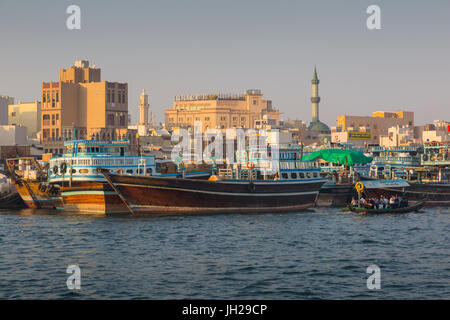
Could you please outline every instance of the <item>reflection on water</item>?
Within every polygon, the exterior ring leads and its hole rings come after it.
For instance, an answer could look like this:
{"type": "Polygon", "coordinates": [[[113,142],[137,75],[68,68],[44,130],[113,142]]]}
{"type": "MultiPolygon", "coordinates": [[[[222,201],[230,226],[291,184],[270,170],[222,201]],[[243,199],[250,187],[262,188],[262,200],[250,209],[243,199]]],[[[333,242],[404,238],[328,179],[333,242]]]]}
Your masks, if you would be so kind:
{"type": "Polygon", "coordinates": [[[131,217],[126,215],[109,217],[28,209],[16,212],[0,211],[0,298],[19,299],[154,299],[181,298],[200,299],[271,299],[406,298],[450,298],[450,254],[449,250],[450,208],[426,208],[420,213],[397,215],[363,216],[332,209],[319,208],[302,213],[163,217],[131,217]],[[368,291],[366,268],[374,263],[381,268],[381,291],[368,291]],[[67,290],[67,265],[77,264],[81,269],[81,291],[67,290]]]}

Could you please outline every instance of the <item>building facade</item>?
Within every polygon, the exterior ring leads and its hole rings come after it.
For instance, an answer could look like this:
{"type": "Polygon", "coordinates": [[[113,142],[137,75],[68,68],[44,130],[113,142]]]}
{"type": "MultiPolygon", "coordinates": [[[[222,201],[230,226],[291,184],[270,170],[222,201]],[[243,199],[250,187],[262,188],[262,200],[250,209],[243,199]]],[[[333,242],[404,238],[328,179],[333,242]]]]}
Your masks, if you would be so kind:
{"type": "Polygon", "coordinates": [[[13,97],[5,96],[0,96],[0,125],[8,125],[8,107],[10,104],[14,104],[14,99],[13,97]]]}
{"type": "Polygon", "coordinates": [[[172,109],[166,109],[165,114],[165,120],[166,126],[170,129],[175,127],[188,128],[193,128],[196,121],[202,121],[203,130],[211,129],[244,128],[255,128],[257,120],[263,119],[265,117],[274,120],[277,125],[279,121],[279,111],[272,108],[272,101],[262,99],[263,95],[260,90],[249,89],[244,95],[205,94],[199,95],[179,96],[175,97],[172,109]]]}
{"type": "Polygon", "coordinates": [[[10,104],[8,110],[8,123],[11,125],[18,125],[23,126],[27,128],[27,136],[34,139],[41,129],[41,118],[40,114],[41,110],[41,105],[40,101],[35,101],[33,102],[20,102],[17,104],[10,104]]]}
{"type": "Polygon", "coordinates": [[[27,145],[27,128],[23,126],[9,125],[4,125],[0,126],[0,146],[14,146],[18,145],[23,146],[27,145]]]}
{"type": "Polygon", "coordinates": [[[377,111],[372,114],[372,116],[355,116],[343,115],[337,117],[337,126],[332,129],[332,142],[353,142],[351,140],[362,140],[366,144],[379,144],[381,135],[387,136],[389,134],[388,129],[393,127],[414,126],[414,113],[405,111],[386,112],[382,111],[377,111]],[[362,134],[357,134],[358,131],[362,134]]]}
{"type": "Polygon", "coordinates": [[[42,100],[41,105],[41,123],[42,133],[41,138],[45,153],[57,153],[62,154],[64,150],[64,140],[77,139],[118,140],[125,138],[130,139],[131,146],[135,145],[135,137],[131,137],[127,129],[128,125],[128,83],[101,81],[101,69],[89,65],[88,61],[79,60],[70,68],[60,70],[60,78],[58,82],[43,82],[41,89],[42,100]]]}

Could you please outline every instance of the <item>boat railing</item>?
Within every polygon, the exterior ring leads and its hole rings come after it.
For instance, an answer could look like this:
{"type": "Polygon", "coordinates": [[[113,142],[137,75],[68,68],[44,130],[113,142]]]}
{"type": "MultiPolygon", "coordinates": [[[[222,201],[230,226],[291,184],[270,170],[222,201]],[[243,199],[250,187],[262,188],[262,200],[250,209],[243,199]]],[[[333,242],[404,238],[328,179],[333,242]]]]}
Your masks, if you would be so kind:
{"type": "Polygon", "coordinates": [[[378,157],[374,157],[373,161],[376,162],[396,161],[401,162],[407,162],[414,163],[418,162],[418,158],[414,157],[404,157],[386,156],[376,156],[378,157]]]}
{"type": "Polygon", "coordinates": [[[257,176],[257,172],[256,170],[244,169],[239,170],[228,168],[222,168],[224,169],[219,169],[219,176],[225,179],[236,180],[234,179],[241,180],[256,180],[257,176]]]}

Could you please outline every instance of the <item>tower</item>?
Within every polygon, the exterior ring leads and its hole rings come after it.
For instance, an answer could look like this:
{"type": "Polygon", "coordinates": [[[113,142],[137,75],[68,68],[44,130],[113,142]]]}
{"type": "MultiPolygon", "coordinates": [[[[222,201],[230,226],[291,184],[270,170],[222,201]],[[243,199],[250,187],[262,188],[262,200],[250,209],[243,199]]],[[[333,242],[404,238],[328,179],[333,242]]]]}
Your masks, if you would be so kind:
{"type": "Polygon", "coordinates": [[[140,97],[140,101],[139,108],[140,112],[139,125],[148,125],[148,113],[149,107],[148,100],[148,96],[145,91],[145,89],[143,89],[141,94],[140,97]]]}
{"type": "Polygon", "coordinates": [[[320,82],[317,75],[317,71],[315,66],[312,82],[312,95],[311,99],[312,107],[312,120],[309,127],[309,130],[317,132],[320,134],[330,134],[331,132],[330,128],[319,120],[319,104],[320,100],[319,93],[319,84],[320,82]]]}
{"type": "Polygon", "coordinates": [[[319,86],[320,80],[318,79],[316,67],[315,66],[312,82],[312,95],[311,99],[312,105],[312,123],[319,122],[319,104],[320,100],[319,93],[319,86]]]}

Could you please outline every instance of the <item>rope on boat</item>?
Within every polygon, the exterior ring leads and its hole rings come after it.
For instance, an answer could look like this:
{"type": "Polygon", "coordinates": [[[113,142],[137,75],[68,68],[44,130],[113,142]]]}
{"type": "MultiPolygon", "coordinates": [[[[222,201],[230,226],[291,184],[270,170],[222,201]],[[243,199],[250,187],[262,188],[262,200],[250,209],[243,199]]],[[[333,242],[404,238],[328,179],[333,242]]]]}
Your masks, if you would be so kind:
{"type": "Polygon", "coordinates": [[[450,195],[450,193],[446,193],[428,192],[410,191],[406,190],[404,191],[396,189],[388,188],[378,188],[380,189],[388,191],[401,192],[407,193],[420,194],[424,194],[441,195],[450,195]]]}

